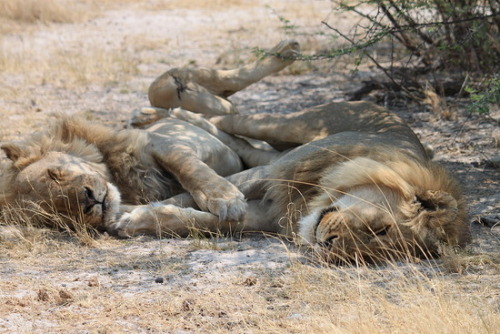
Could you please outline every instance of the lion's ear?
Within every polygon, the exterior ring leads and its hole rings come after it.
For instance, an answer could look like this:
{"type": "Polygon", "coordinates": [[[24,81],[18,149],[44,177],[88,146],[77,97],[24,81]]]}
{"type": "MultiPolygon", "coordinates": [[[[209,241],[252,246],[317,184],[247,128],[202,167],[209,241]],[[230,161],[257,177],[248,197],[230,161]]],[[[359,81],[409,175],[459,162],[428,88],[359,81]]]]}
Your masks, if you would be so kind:
{"type": "Polygon", "coordinates": [[[430,211],[449,210],[456,210],[458,205],[457,200],[453,196],[446,192],[442,191],[437,191],[427,190],[416,195],[416,199],[420,204],[422,210],[430,211]]]}
{"type": "Polygon", "coordinates": [[[412,228],[424,241],[429,250],[438,248],[438,245],[442,243],[450,245],[455,245],[460,244],[460,240],[463,230],[463,222],[459,219],[460,213],[458,201],[449,193],[442,191],[435,191],[428,190],[416,194],[416,216],[411,220],[410,225],[412,228]]]}
{"type": "Polygon", "coordinates": [[[23,148],[19,145],[15,143],[6,143],[1,146],[1,148],[5,153],[7,157],[8,158],[14,162],[15,162],[19,159],[23,152],[23,148]]]}

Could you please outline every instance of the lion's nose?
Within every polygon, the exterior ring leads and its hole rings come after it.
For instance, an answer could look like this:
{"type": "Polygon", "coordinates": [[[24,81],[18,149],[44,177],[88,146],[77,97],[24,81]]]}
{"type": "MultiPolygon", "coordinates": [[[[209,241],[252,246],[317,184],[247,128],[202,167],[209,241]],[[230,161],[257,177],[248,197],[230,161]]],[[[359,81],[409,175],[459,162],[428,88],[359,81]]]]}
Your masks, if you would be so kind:
{"type": "Polygon", "coordinates": [[[87,187],[84,187],[85,191],[85,198],[84,209],[84,213],[89,213],[92,208],[97,204],[102,204],[102,202],[99,202],[95,197],[93,190],[87,187]]]}

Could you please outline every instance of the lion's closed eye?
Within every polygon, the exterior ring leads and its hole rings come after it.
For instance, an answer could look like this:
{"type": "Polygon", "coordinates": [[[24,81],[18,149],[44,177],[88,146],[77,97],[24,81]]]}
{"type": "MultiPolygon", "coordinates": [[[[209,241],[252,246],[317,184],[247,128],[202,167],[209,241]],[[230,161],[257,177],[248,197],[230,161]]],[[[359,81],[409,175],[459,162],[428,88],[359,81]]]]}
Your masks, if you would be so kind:
{"type": "Polygon", "coordinates": [[[47,173],[50,179],[57,182],[62,180],[64,176],[64,173],[62,169],[60,168],[48,168],[47,171],[47,173]]]}
{"type": "Polygon", "coordinates": [[[382,236],[387,235],[390,228],[390,226],[386,226],[382,228],[375,231],[374,232],[375,235],[378,236],[382,236]]]}

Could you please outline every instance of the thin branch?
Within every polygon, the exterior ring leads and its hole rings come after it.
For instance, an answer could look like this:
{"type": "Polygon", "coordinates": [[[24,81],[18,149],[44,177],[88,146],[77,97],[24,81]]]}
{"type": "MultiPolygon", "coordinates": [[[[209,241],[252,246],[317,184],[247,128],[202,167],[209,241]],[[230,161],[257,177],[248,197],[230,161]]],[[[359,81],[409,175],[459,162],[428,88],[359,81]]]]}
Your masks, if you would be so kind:
{"type": "MultiPolygon", "coordinates": [[[[404,33],[407,30],[400,29],[399,30],[400,26],[397,21],[389,10],[382,2],[383,1],[377,1],[378,5],[383,11],[387,17],[391,22],[393,26],[392,31],[397,32],[399,33],[404,42],[403,44],[411,51],[420,56],[420,52],[419,51],[413,44],[408,36],[404,33]],[[393,30],[394,29],[399,29],[397,30],[393,30]]],[[[412,27],[412,31],[416,28],[412,27]]]]}
{"type": "MultiPolygon", "coordinates": [[[[402,86],[394,80],[393,76],[382,66],[369,54],[365,51],[363,49],[363,52],[376,66],[378,68],[391,80],[393,84],[394,84],[400,89],[404,91],[413,97],[411,92],[405,87],[402,86]]],[[[355,45],[355,41],[352,40],[352,39],[345,35],[337,29],[331,26],[326,22],[322,20],[322,24],[323,24],[340,35],[342,37],[352,44],[355,45]]]]}
{"type": "Polygon", "coordinates": [[[434,41],[427,35],[419,29],[417,28],[418,24],[414,21],[412,17],[408,15],[400,8],[399,8],[393,0],[389,0],[389,2],[395,9],[409,24],[411,26],[415,27],[416,32],[421,38],[424,41],[428,44],[433,45],[434,41]]]}
{"type": "MultiPolygon", "coordinates": [[[[383,31],[389,31],[392,29],[388,26],[383,24],[369,15],[363,13],[359,11],[353,6],[342,5],[345,6],[343,7],[353,12],[359,16],[368,20],[376,26],[380,27],[383,31]]],[[[403,44],[405,43],[403,39],[399,36],[394,34],[394,36],[399,42],[403,44]]]]}
{"type": "Polygon", "coordinates": [[[479,20],[483,21],[482,20],[490,18],[500,17],[500,14],[496,13],[498,14],[493,14],[482,16],[475,16],[473,17],[456,20],[448,21],[437,21],[425,23],[419,23],[414,26],[410,25],[403,25],[397,28],[392,28],[391,27],[390,32],[396,32],[400,30],[414,30],[415,28],[422,27],[439,26],[446,25],[450,25],[467,22],[479,20]]]}
{"type": "MultiPolygon", "coordinates": [[[[371,39],[363,43],[354,43],[352,48],[342,48],[338,49],[334,52],[330,52],[329,54],[324,54],[308,55],[298,54],[289,58],[289,59],[307,61],[324,59],[328,59],[349,54],[358,51],[363,50],[375,44],[388,35],[395,37],[398,41],[402,42],[401,38],[395,33],[402,31],[406,31],[413,30],[417,27],[426,27],[446,25],[450,25],[459,23],[485,19],[500,16],[500,14],[492,14],[490,15],[473,17],[456,21],[419,23],[415,26],[405,25],[389,28],[388,26],[380,25],[383,29],[372,37],[371,39]]],[[[276,56],[278,55],[270,53],[258,48],[253,51],[262,56],[276,56]]],[[[330,29],[340,34],[341,33],[325,22],[321,22],[330,29]]]]}

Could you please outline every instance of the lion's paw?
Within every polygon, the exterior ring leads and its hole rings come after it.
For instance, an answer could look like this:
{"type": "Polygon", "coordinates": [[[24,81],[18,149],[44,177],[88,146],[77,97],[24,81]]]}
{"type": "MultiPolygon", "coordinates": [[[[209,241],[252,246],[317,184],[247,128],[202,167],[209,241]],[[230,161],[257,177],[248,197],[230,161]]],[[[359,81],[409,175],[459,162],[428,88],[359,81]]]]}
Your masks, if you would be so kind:
{"type": "Polygon", "coordinates": [[[273,55],[274,55],[280,59],[284,60],[286,63],[290,63],[294,61],[294,57],[298,55],[300,51],[300,46],[298,42],[294,40],[283,40],[275,46],[268,52],[273,55]]]}
{"type": "Polygon", "coordinates": [[[142,108],[133,110],[132,114],[128,123],[128,127],[133,128],[142,128],[152,123],[157,121],[162,118],[169,117],[169,110],[161,108],[153,107],[144,107],[142,108]]]}
{"type": "Polygon", "coordinates": [[[206,210],[219,217],[219,221],[238,221],[242,220],[247,210],[247,204],[243,194],[233,185],[229,183],[229,187],[225,187],[220,185],[210,191],[203,192],[199,191],[192,194],[196,202],[202,210],[206,210]]]}
{"type": "MultiPolygon", "coordinates": [[[[151,208],[147,206],[140,206],[135,208],[130,212],[126,212],[115,222],[111,224],[107,227],[107,232],[111,235],[121,238],[129,238],[139,233],[145,233],[152,232],[148,230],[150,230],[149,226],[154,219],[154,215],[151,211],[151,208]]],[[[151,231],[153,232],[153,234],[155,230],[151,231]]]]}
{"type": "Polygon", "coordinates": [[[242,220],[247,210],[247,205],[246,201],[242,198],[234,198],[230,200],[220,199],[213,199],[209,201],[209,209],[212,213],[217,212],[214,214],[218,215],[220,221],[238,221],[242,220]]]}
{"type": "Polygon", "coordinates": [[[131,236],[127,231],[126,226],[130,225],[131,219],[131,214],[129,213],[124,213],[120,218],[118,221],[114,222],[108,226],[107,225],[106,231],[111,235],[120,238],[130,238],[131,236]]]}

